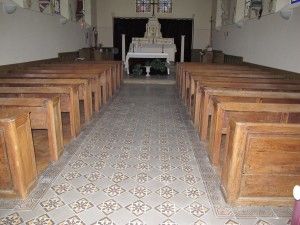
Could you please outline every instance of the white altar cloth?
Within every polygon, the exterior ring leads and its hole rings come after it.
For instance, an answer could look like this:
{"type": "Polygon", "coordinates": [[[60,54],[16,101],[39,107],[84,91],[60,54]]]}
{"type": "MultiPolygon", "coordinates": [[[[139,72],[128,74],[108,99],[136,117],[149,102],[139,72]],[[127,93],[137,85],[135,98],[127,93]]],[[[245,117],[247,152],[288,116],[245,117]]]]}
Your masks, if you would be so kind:
{"type": "MultiPolygon", "coordinates": [[[[129,59],[132,58],[155,58],[166,59],[167,63],[169,63],[169,55],[166,53],[149,53],[133,52],[128,52],[126,56],[125,65],[126,71],[127,69],[127,74],[129,74],[129,59]]],[[[170,73],[169,68],[167,68],[168,76],[170,73]]]]}
{"type": "Polygon", "coordinates": [[[164,53],[168,54],[168,59],[170,62],[174,62],[175,60],[176,46],[175,44],[165,44],[151,43],[147,43],[139,44],[131,43],[129,48],[129,52],[140,53],[164,53]]]}

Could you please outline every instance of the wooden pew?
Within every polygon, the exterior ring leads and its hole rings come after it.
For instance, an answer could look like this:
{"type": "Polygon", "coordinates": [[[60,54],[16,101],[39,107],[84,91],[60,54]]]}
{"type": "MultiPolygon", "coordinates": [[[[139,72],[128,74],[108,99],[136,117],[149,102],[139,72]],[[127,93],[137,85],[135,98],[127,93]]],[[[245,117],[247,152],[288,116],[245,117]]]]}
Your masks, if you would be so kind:
{"type": "Polygon", "coordinates": [[[296,99],[296,100],[300,98],[300,93],[288,92],[283,92],[276,90],[269,91],[263,90],[247,89],[249,90],[230,89],[220,88],[204,87],[202,90],[202,96],[201,102],[197,105],[200,109],[198,117],[199,119],[199,132],[201,135],[202,141],[207,141],[208,127],[210,119],[213,114],[213,102],[212,98],[215,97],[236,97],[236,98],[240,97],[255,98],[257,102],[270,102],[268,103],[277,102],[286,99],[293,100],[291,99],[296,99]]]}
{"type": "MultiPolygon", "coordinates": [[[[50,87],[58,87],[52,90],[60,92],[57,94],[68,94],[70,99],[64,98],[62,99],[66,101],[61,103],[67,103],[67,106],[71,106],[68,110],[65,106],[64,111],[70,113],[70,126],[72,137],[76,137],[80,132],[81,126],[79,98],[79,87],[77,84],[67,85],[64,81],[60,83],[60,79],[56,80],[45,79],[26,79],[17,78],[13,79],[0,79],[0,87],[40,87],[44,91],[43,87],[48,87],[50,90],[50,87]],[[60,89],[59,91],[59,87],[61,87],[60,89]]],[[[86,112],[85,115],[90,113],[86,112]]],[[[89,109],[91,107],[88,107],[88,111],[89,109]]]]}
{"type": "MultiPolygon", "coordinates": [[[[257,155],[264,151],[264,147],[255,152],[251,161],[247,161],[248,158],[240,157],[240,154],[246,154],[254,148],[248,145],[248,138],[241,142],[242,137],[235,138],[233,143],[230,142],[232,135],[238,135],[241,131],[231,131],[228,124],[228,120],[233,120],[238,123],[240,122],[255,123],[259,122],[278,123],[300,123],[300,93],[295,93],[300,91],[300,83],[295,76],[270,73],[270,71],[256,70],[240,70],[236,67],[230,69],[226,68],[224,73],[222,68],[215,69],[211,67],[204,72],[202,68],[196,66],[192,69],[186,70],[179,68],[181,75],[177,76],[177,82],[181,95],[191,108],[191,112],[194,112],[195,119],[202,123],[204,118],[207,122],[210,114],[212,118],[210,134],[214,138],[210,138],[209,146],[211,146],[212,140],[219,136],[220,142],[215,146],[219,147],[219,161],[215,164],[222,175],[222,183],[225,187],[223,190],[229,204],[251,204],[284,205],[288,204],[288,200],[291,196],[291,191],[297,180],[299,180],[300,170],[294,166],[299,159],[293,161],[293,165],[282,173],[282,177],[277,177],[272,173],[261,174],[262,170],[272,169],[272,163],[265,166],[264,161],[259,159],[260,167],[258,171],[256,163],[257,155]],[[223,105],[228,104],[228,108],[226,108],[224,117],[216,115],[218,111],[210,111],[210,103],[217,98],[223,105]],[[280,186],[279,190],[275,188],[269,192],[266,187],[268,183],[273,183],[272,181],[280,186]],[[230,174],[224,170],[224,165],[230,161],[230,174]],[[234,157],[226,153],[230,151],[228,146],[235,149],[234,157]],[[223,177],[230,179],[226,187],[223,183],[223,177]],[[215,126],[215,117],[220,120],[219,126],[215,126]],[[255,176],[259,177],[259,185],[255,184],[255,176]],[[225,142],[222,143],[222,134],[226,134],[225,142]],[[253,174],[245,172],[246,165],[253,174]],[[290,192],[286,191],[286,187],[291,187],[290,192]],[[194,68],[196,75],[190,73],[194,68]],[[236,109],[232,105],[237,102],[236,109]],[[296,173],[298,174],[292,178],[290,177],[296,173]],[[240,148],[246,151],[241,153],[240,148]],[[236,175],[239,178],[235,181],[236,175]],[[255,74],[254,78],[250,77],[255,74]],[[221,92],[225,93],[224,97],[221,92]]],[[[280,153],[285,149],[278,145],[276,140],[282,133],[278,132],[274,137],[275,142],[271,141],[267,137],[262,146],[267,143],[269,149],[275,149],[280,153]]],[[[279,156],[275,157],[273,163],[277,164],[277,169],[285,166],[288,161],[282,163],[279,156]]],[[[298,137],[293,139],[295,146],[300,147],[300,130],[298,126],[298,137]]],[[[261,133],[257,132],[253,139],[257,138],[257,143],[261,133]]],[[[282,145],[286,146],[292,141],[288,141],[282,145]]],[[[201,125],[200,130],[202,136],[203,130],[201,125]]],[[[213,150],[209,148],[210,155],[213,150]]],[[[264,155],[267,159],[268,154],[264,155]]],[[[255,144],[256,147],[261,144],[255,144]]]]}
{"type": "Polygon", "coordinates": [[[108,60],[104,61],[87,61],[79,62],[79,64],[90,64],[88,65],[95,64],[97,65],[102,64],[100,65],[104,64],[106,65],[109,64],[116,65],[117,67],[117,75],[119,82],[118,81],[118,86],[119,88],[121,84],[122,84],[124,76],[123,64],[122,61],[116,61],[108,60]]]}
{"type": "Polygon", "coordinates": [[[236,205],[262,205],[285,206],[292,206],[293,202],[292,193],[293,187],[298,184],[300,177],[300,156],[299,152],[300,146],[300,124],[267,123],[251,122],[236,120],[232,119],[229,123],[230,129],[228,144],[228,151],[224,160],[224,166],[221,177],[222,189],[226,200],[229,204],[236,205]]]}
{"type": "Polygon", "coordinates": [[[94,95],[97,112],[99,111],[102,103],[106,104],[108,100],[108,92],[106,79],[106,75],[102,73],[96,72],[92,73],[92,72],[83,71],[74,69],[58,69],[52,68],[44,69],[32,68],[31,70],[27,70],[25,75],[28,79],[29,77],[42,78],[54,78],[75,79],[79,78],[82,79],[86,78],[94,80],[92,82],[92,89],[95,93],[94,95]]]}
{"type": "Polygon", "coordinates": [[[71,87],[66,87],[60,86],[62,87],[56,86],[58,87],[0,87],[0,97],[22,97],[31,98],[36,97],[51,98],[56,96],[60,96],[60,104],[61,112],[69,113],[70,123],[70,128],[71,138],[75,138],[80,132],[80,117],[79,104],[78,89],[71,87]]]}
{"type": "Polygon", "coordinates": [[[70,73],[83,75],[87,76],[88,75],[97,75],[100,83],[103,103],[105,104],[113,94],[113,83],[110,69],[112,69],[108,66],[104,66],[100,68],[87,67],[87,66],[81,67],[72,64],[68,65],[68,64],[50,64],[46,67],[41,66],[39,67],[32,67],[30,68],[25,72],[30,73],[61,73],[59,74],[66,73],[70,73]]]}
{"type": "Polygon", "coordinates": [[[0,135],[1,139],[0,156],[1,163],[0,166],[0,197],[3,198],[17,198],[15,197],[25,198],[28,194],[30,190],[34,187],[37,176],[37,172],[32,138],[29,114],[28,112],[12,112],[0,111],[0,135]]]}
{"type": "MultiPolygon", "coordinates": [[[[228,130],[227,130],[229,118],[236,118],[240,119],[256,121],[275,122],[281,122],[286,123],[292,120],[294,122],[300,122],[300,99],[281,99],[281,102],[288,104],[264,103],[256,103],[257,98],[245,97],[236,97],[232,98],[220,97],[213,97],[214,105],[214,113],[212,117],[210,133],[208,153],[212,163],[216,166],[221,169],[220,163],[222,159],[221,155],[223,155],[222,142],[222,135],[228,134],[228,130]],[[293,117],[294,115],[291,113],[298,113],[298,119],[293,117]]],[[[268,101],[267,97],[264,101],[268,101]]],[[[279,102],[280,99],[275,99],[279,102]]],[[[273,102],[274,98],[270,100],[273,102]]]]}
{"type": "Polygon", "coordinates": [[[197,77],[201,77],[200,78],[204,77],[208,78],[213,77],[227,77],[248,78],[263,78],[265,79],[270,77],[274,79],[274,78],[281,79],[285,79],[285,75],[279,75],[271,74],[271,73],[267,71],[251,70],[253,69],[238,68],[232,69],[234,68],[228,69],[214,68],[211,68],[207,69],[202,69],[201,71],[187,72],[185,74],[185,80],[183,84],[184,88],[185,87],[183,95],[187,98],[188,98],[188,92],[192,90],[195,85],[196,80],[197,82],[197,77]]]}
{"type": "Polygon", "coordinates": [[[90,61],[84,61],[76,63],[69,64],[71,63],[63,63],[57,64],[59,63],[45,64],[41,65],[44,66],[51,66],[59,68],[59,67],[68,66],[73,66],[85,68],[97,68],[102,69],[105,67],[109,66],[111,71],[114,90],[119,89],[123,79],[123,71],[122,62],[118,61],[104,61],[100,62],[90,61]]]}
{"type": "Polygon", "coordinates": [[[183,74],[178,76],[180,76],[182,80],[180,84],[178,84],[179,89],[183,99],[185,98],[185,94],[184,91],[190,84],[190,76],[197,74],[206,73],[210,73],[214,72],[216,76],[220,73],[229,73],[236,74],[240,72],[250,72],[253,74],[269,74],[274,78],[290,79],[295,80],[299,79],[297,76],[293,75],[283,74],[285,73],[274,72],[274,70],[271,70],[256,68],[245,66],[220,65],[215,65],[199,66],[200,65],[196,66],[188,67],[183,74]]]}
{"type": "MultiPolygon", "coordinates": [[[[228,73],[237,74],[240,72],[249,72],[256,73],[258,72],[266,74],[270,73],[271,72],[260,69],[252,68],[246,66],[242,66],[222,65],[208,65],[199,67],[199,66],[193,67],[183,70],[184,71],[180,73],[180,81],[179,86],[183,100],[185,97],[185,90],[187,85],[188,87],[190,78],[188,77],[192,74],[199,73],[206,73],[210,72],[210,73],[214,72],[215,74],[222,73],[228,73]]],[[[281,76],[282,78],[282,75],[278,75],[281,76]]]]}
{"type": "MultiPolygon", "coordinates": [[[[300,90],[300,85],[298,84],[279,84],[257,83],[251,83],[229,82],[230,83],[223,82],[203,81],[198,83],[196,94],[194,102],[195,102],[194,111],[194,122],[196,127],[199,127],[199,119],[200,105],[203,101],[202,99],[206,97],[202,95],[202,89],[206,87],[217,88],[224,88],[240,90],[256,90],[271,91],[292,92],[299,92],[300,90]]],[[[201,140],[206,140],[207,134],[201,130],[200,136],[201,140]]]]}
{"type": "Polygon", "coordinates": [[[117,69],[117,74],[116,72],[117,76],[118,84],[118,88],[120,87],[123,81],[124,75],[123,65],[122,61],[114,61],[108,60],[110,61],[90,61],[83,63],[86,64],[97,64],[95,65],[103,64],[108,65],[106,64],[116,65],[117,69]]]}
{"type": "Polygon", "coordinates": [[[213,73],[202,73],[192,74],[190,77],[191,81],[188,87],[185,92],[186,92],[186,97],[185,101],[188,107],[191,107],[193,98],[195,94],[195,90],[197,89],[198,82],[204,80],[208,81],[223,82],[230,82],[235,81],[235,82],[239,81],[245,83],[257,82],[262,83],[274,83],[289,84],[293,84],[297,83],[300,84],[300,80],[292,80],[284,79],[284,76],[269,74],[270,73],[254,72],[245,71],[239,72],[235,71],[238,73],[226,73],[222,72],[218,73],[211,72],[213,73]]]}
{"type": "MultiPolygon", "coordinates": [[[[242,71],[245,70],[256,72],[261,71],[267,72],[269,73],[278,75],[283,76],[283,74],[279,72],[274,72],[274,70],[257,68],[243,65],[227,65],[221,64],[223,65],[217,64],[209,64],[205,65],[197,63],[179,63],[177,64],[176,77],[177,85],[180,90],[182,90],[179,88],[183,85],[186,78],[186,75],[188,75],[188,73],[193,73],[202,72],[205,70],[211,70],[211,69],[215,70],[219,72],[223,71],[230,71],[234,72],[236,70],[242,71]]],[[[293,75],[284,74],[284,78],[287,79],[299,79],[295,76],[293,75]]]]}
{"type": "Polygon", "coordinates": [[[0,81],[0,86],[5,87],[5,86],[18,87],[22,87],[39,86],[43,87],[60,86],[71,86],[69,87],[75,86],[75,88],[79,87],[79,99],[83,101],[84,106],[84,110],[85,122],[89,122],[91,119],[93,111],[92,104],[92,93],[91,84],[89,80],[83,79],[32,79],[16,78],[12,79],[6,78],[1,78],[0,81]]]}
{"type": "Polygon", "coordinates": [[[11,110],[14,112],[19,111],[17,112],[29,111],[30,113],[31,128],[34,130],[44,129],[47,130],[48,136],[48,141],[50,158],[49,160],[53,161],[57,160],[62,153],[64,148],[63,139],[61,118],[60,101],[59,97],[54,97],[52,98],[4,98],[0,98],[0,108],[3,110],[11,110]]]}
{"type": "Polygon", "coordinates": [[[109,63],[117,66],[117,74],[118,88],[120,88],[120,87],[123,82],[124,77],[123,62],[121,61],[97,61],[95,62],[93,61],[88,63],[102,64],[106,64],[109,63]]]}
{"type": "MultiPolygon", "coordinates": [[[[247,78],[249,77],[240,78],[227,76],[225,77],[217,77],[213,76],[209,77],[202,77],[198,76],[195,78],[196,88],[197,89],[198,89],[198,85],[201,85],[201,84],[210,82],[210,84],[219,84],[219,85],[231,83],[250,83],[249,87],[253,86],[252,84],[263,84],[278,85],[285,84],[296,85],[300,85],[300,80],[291,80],[273,79],[272,77],[262,78],[247,78]]],[[[190,98],[188,106],[190,112],[192,116],[192,118],[197,128],[199,122],[195,115],[199,116],[199,105],[195,105],[200,103],[193,100],[195,97],[190,96],[190,98]]],[[[243,84],[244,85],[240,87],[248,88],[243,84]]],[[[203,89],[203,84],[200,88],[203,89]]],[[[278,88],[280,87],[276,86],[274,86],[278,88]]],[[[248,74],[244,74],[247,75],[248,77],[248,74]]]]}
{"type": "Polygon", "coordinates": [[[100,68],[100,69],[106,66],[110,66],[111,72],[112,75],[114,80],[112,81],[117,84],[116,85],[117,89],[119,88],[122,82],[123,78],[123,71],[122,62],[120,61],[100,61],[102,62],[94,61],[79,61],[71,64],[69,63],[63,63],[65,62],[59,63],[43,64],[40,66],[48,66],[61,67],[65,65],[71,66],[72,65],[79,66],[84,68],[88,67],[89,68],[93,67],[94,68],[100,68]]]}

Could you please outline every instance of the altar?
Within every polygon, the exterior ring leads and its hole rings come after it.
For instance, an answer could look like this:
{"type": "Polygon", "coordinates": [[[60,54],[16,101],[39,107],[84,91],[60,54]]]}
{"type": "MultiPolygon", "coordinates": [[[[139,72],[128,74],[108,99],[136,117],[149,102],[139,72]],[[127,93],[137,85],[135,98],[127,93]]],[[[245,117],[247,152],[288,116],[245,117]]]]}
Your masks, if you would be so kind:
{"type": "MultiPolygon", "coordinates": [[[[166,59],[167,64],[175,61],[175,54],[177,50],[173,38],[163,38],[161,32],[161,25],[156,17],[151,17],[148,22],[146,26],[146,31],[144,37],[141,38],[137,37],[132,38],[132,41],[130,45],[129,50],[126,56],[125,63],[125,67],[129,75],[129,62],[130,58],[139,58],[152,59],[161,58],[166,59]]],[[[169,75],[169,70],[167,67],[167,69],[169,75]]]]}
{"type": "MultiPolygon", "coordinates": [[[[166,53],[152,53],[146,52],[148,53],[134,52],[128,52],[125,63],[125,67],[127,71],[127,75],[128,74],[130,73],[129,68],[129,59],[133,58],[137,58],[154,59],[166,59],[166,61],[169,65],[170,61],[169,60],[169,55],[166,53]]],[[[167,73],[169,76],[170,72],[170,71],[168,67],[167,68],[167,73]]]]}

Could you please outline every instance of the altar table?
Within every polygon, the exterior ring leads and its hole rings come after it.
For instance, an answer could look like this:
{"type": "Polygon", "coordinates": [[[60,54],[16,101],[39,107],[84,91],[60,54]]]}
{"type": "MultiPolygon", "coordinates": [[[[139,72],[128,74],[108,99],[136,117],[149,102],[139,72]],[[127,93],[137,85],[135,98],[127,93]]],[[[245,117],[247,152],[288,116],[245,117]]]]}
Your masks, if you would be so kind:
{"type": "MultiPolygon", "coordinates": [[[[166,61],[169,65],[169,54],[165,53],[150,53],[132,52],[128,52],[126,56],[125,65],[126,71],[127,69],[127,74],[129,74],[129,59],[132,58],[146,58],[144,59],[151,58],[155,59],[157,58],[162,59],[166,59],[166,61]]],[[[167,72],[169,76],[170,72],[170,71],[168,67],[167,66],[167,72]]]]}

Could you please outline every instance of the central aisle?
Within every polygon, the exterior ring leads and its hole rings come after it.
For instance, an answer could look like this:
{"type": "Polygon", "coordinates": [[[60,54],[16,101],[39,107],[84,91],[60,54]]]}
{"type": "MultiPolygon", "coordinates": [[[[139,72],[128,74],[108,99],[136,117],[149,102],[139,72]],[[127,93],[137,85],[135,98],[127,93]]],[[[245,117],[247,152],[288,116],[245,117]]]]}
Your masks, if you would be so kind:
{"type": "Polygon", "coordinates": [[[256,224],[260,225],[273,224],[287,224],[287,218],[280,220],[269,219],[276,217],[274,209],[243,209],[232,212],[232,208],[225,207],[222,198],[214,192],[219,190],[216,177],[207,159],[205,150],[201,149],[197,134],[190,122],[185,110],[178,97],[175,86],[169,85],[155,85],[125,84],[117,96],[104,111],[101,116],[94,119],[90,131],[81,137],[83,141],[77,151],[70,160],[45,194],[32,210],[24,211],[4,210],[0,211],[0,224],[38,224],[58,224],[141,225],[187,225],[256,224]],[[256,218],[255,212],[262,216],[269,217],[267,221],[256,218]],[[243,216],[249,219],[236,219],[237,214],[243,216]],[[200,160],[198,165],[194,152],[200,160]]]}

